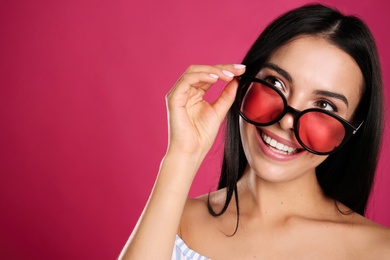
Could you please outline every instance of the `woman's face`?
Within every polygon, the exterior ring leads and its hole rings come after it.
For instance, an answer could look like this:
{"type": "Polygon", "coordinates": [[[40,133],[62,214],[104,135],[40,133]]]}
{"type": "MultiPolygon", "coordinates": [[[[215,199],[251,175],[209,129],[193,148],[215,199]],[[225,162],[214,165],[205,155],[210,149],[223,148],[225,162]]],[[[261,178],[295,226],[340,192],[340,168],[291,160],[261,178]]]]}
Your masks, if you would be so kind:
{"type": "MultiPolygon", "coordinates": [[[[281,89],[287,100],[289,106],[301,111],[310,108],[319,108],[330,111],[351,122],[352,117],[361,97],[363,85],[363,77],[357,64],[347,53],[320,37],[306,36],[301,36],[286,44],[273,53],[263,68],[258,73],[257,77],[270,83],[281,89]]],[[[295,137],[293,127],[294,116],[288,112],[279,122],[267,127],[256,127],[240,118],[240,128],[243,147],[250,166],[258,175],[270,181],[286,181],[294,179],[307,173],[313,173],[318,165],[325,160],[327,156],[315,155],[301,148],[295,137]],[[288,152],[282,151],[278,148],[290,151],[288,152]]]]}

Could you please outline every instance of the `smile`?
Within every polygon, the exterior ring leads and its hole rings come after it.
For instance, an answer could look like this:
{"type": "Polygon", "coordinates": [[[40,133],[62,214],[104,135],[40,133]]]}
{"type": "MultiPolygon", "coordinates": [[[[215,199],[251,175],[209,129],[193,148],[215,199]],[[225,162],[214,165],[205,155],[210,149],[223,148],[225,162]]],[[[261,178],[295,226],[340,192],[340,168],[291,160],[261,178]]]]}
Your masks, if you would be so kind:
{"type": "Polygon", "coordinates": [[[262,140],[274,151],[281,154],[289,155],[297,153],[299,149],[288,146],[282,143],[280,143],[268,136],[262,132],[261,135],[262,140]]]}

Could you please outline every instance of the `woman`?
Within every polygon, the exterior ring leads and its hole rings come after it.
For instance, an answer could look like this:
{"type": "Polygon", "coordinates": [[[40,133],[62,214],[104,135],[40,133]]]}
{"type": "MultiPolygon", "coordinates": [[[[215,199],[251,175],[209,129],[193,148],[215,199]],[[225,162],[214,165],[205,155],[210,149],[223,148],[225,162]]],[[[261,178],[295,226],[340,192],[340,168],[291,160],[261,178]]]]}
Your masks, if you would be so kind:
{"type": "Polygon", "coordinates": [[[120,257],[124,259],[245,259],[251,258],[274,259],[292,258],[357,259],[362,258],[379,259],[390,258],[390,231],[363,217],[372,184],[380,147],[383,116],[381,75],[375,44],[369,31],[359,19],[342,15],[338,11],[319,5],[309,5],[291,11],[280,17],[268,26],[251,48],[241,64],[210,66],[190,66],[167,95],[167,104],[169,115],[169,145],[151,196],[139,221],[120,257]],[[218,191],[193,199],[187,198],[192,181],[202,161],[214,142],[218,129],[227,114],[227,119],[224,157],[218,191]],[[212,105],[203,100],[203,95],[218,80],[229,82],[218,99],[212,105]]]}

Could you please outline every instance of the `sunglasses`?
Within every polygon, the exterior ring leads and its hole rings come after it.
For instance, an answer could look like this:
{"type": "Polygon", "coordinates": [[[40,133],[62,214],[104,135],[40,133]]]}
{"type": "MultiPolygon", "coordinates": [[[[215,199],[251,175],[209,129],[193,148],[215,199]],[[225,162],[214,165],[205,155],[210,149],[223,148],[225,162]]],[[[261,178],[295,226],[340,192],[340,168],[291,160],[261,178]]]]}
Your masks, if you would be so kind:
{"type": "Polygon", "coordinates": [[[312,153],[318,155],[328,155],[336,151],[356,133],[363,123],[363,122],[356,128],[350,123],[332,112],[318,108],[311,108],[301,111],[295,109],[288,105],[286,98],[282,92],[276,87],[269,83],[259,79],[245,75],[238,76],[241,88],[237,94],[240,115],[246,121],[256,126],[269,126],[279,121],[288,113],[292,114],[294,118],[293,128],[296,139],[303,148],[312,153]]]}

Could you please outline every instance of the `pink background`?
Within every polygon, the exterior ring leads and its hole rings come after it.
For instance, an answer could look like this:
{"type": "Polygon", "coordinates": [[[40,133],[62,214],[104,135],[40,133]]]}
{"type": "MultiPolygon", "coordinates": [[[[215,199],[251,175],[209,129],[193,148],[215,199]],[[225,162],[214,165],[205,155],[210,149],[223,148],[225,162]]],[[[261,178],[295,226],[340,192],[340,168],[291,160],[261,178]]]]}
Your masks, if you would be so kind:
{"type": "MultiPolygon", "coordinates": [[[[0,259],[111,259],[116,258],[139,217],[154,182],[167,142],[167,129],[164,95],[189,64],[238,63],[266,24],[284,11],[308,2],[295,0],[261,1],[204,1],[136,1],[110,0],[24,1],[3,1],[0,5],[0,160],[0,259]]],[[[387,101],[390,97],[390,37],[388,33],[390,6],[385,0],[330,0],[319,2],[337,6],[340,10],[361,16],[370,26],[377,41],[382,63],[387,101]]],[[[383,225],[390,226],[390,210],[388,204],[390,196],[390,164],[388,158],[390,154],[390,129],[387,125],[382,158],[368,216],[383,225]]],[[[217,143],[211,151],[195,180],[191,196],[199,195],[215,188],[218,177],[221,144],[217,143]]],[[[219,84],[210,95],[211,100],[223,85],[219,84]]]]}

